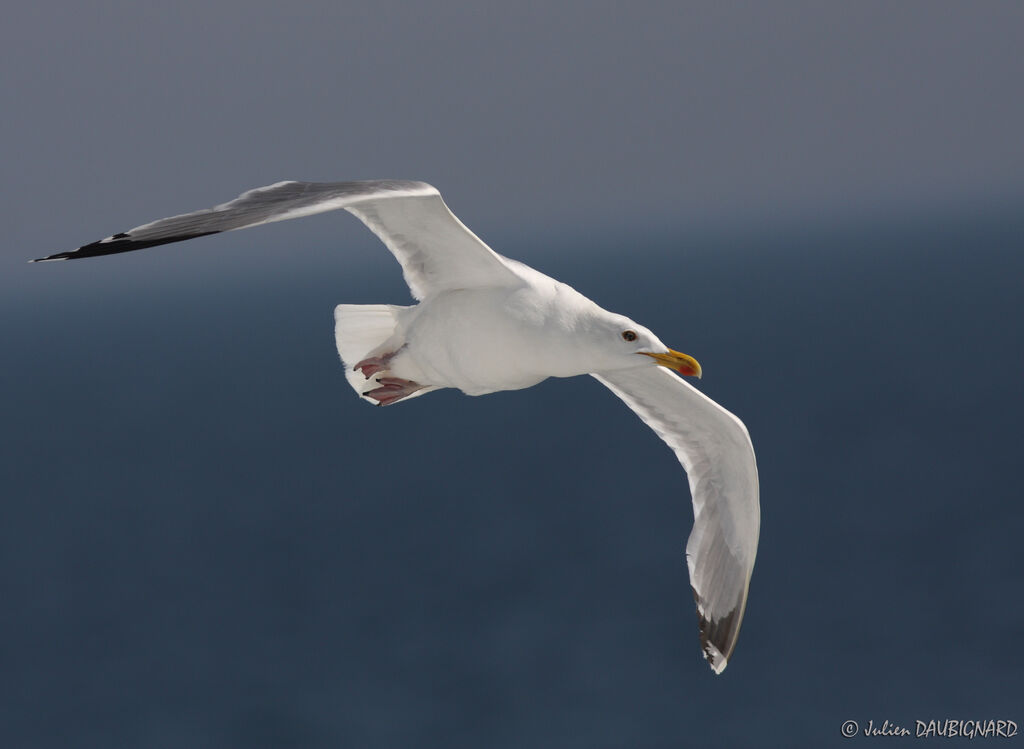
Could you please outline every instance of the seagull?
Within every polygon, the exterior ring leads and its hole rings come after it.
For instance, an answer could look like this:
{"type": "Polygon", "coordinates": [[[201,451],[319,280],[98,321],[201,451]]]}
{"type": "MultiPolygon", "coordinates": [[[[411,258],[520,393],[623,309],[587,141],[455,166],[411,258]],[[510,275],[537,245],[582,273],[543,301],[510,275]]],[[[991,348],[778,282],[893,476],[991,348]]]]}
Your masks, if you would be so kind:
{"type": "Polygon", "coordinates": [[[235,199],[208,209],[157,220],[69,251],[30,261],[47,262],[116,254],[344,208],[362,221],[397,258],[416,305],[340,305],[335,308],[335,339],[347,380],[361,399],[385,407],[443,388],[457,388],[469,396],[527,388],[550,377],[593,376],[615,394],[671,448],[687,474],[695,521],[686,546],[688,572],[697,610],[701,649],[713,672],[722,673],[733,653],[742,621],[758,543],[760,520],[758,475],[752,443],[743,422],[678,376],[702,376],[695,358],[668,348],[647,328],[622,315],[609,312],[564,283],[493,251],[450,211],[436,188],[422,181],[374,180],[325,183],[285,181],[247,191],[235,199]]]}

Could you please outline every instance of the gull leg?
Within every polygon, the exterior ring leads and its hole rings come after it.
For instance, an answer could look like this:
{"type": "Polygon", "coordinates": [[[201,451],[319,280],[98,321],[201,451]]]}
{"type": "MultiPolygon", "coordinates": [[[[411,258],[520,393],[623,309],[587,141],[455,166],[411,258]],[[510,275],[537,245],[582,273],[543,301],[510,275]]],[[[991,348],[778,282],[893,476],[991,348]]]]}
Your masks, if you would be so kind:
{"type": "Polygon", "coordinates": [[[380,386],[372,390],[364,392],[363,395],[376,400],[379,405],[386,406],[411,395],[425,387],[416,382],[394,377],[380,377],[376,381],[380,386]]]}
{"type": "Polygon", "coordinates": [[[360,371],[368,379],[375,374],[388,369],[391,361],[405,348],[404,344],[394,351],[366,358],[354,365],[353,371],[360,371]]]}
{"type": "Polygon", "coordinates": [[[364,376],[368,379],[376,373],[387,369],[390,362],[397,352],[367,358],[357,363],[353,368],[354,371],[361,371],[364,376]]]}

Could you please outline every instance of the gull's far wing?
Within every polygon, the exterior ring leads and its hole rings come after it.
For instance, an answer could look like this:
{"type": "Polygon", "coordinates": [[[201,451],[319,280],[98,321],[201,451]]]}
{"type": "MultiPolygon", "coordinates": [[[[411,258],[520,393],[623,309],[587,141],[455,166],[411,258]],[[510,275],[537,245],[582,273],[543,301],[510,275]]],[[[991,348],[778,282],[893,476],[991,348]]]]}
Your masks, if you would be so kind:
{"type": "Polygon", "coordinates": [[[757,469],[753,449],[746,429],[739,419],[663,367],[644,367],[593,375],[621,399],[672,448],[688,476],[695,520],[686,548],[688,568],[698,613],[700,637],[704,654],[715,673],[723,671],[736,646],[758,543],[760,517],[757,469]]]}
{"type": "Polygon", "coordinates": [[[394,254],[402,266],[404,275],[414,297],[420,300],[432,293],[461,287],[514,285],[521,281],[506,263],[453,215],[435,188],[423,182],[396,180],[376,180],[332,183],[315,183],[288,181],[250,190],[231,201],[212,208],[154,221],[70,251],[41,258],[36,262],[82,258],[126,252],[218,233],[345,208],[365,223],[394,254]]]}

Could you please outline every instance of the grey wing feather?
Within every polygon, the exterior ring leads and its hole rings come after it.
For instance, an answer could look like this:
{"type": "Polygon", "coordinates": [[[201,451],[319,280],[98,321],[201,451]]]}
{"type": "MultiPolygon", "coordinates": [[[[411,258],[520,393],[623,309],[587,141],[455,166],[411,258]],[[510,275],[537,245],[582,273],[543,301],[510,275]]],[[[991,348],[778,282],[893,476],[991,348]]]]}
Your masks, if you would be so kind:
{"type": "Polygon", "coordinates": [[[414,297],[420,299],[439,290],[476,285],[510,285],[518,282],[518,277],[505,261],[478,238],[451,213],[435,188],[426,183],[402,180],[376,180],[328,183],[286,181],[247,191],[232,201],[207,209],[157,220],[70,251],[41,258],[35,262],[74,259],[121,253],[233,230],[345,208],[362,220],[397,257],[414,297]]]}
{"type": "Polygon", "coordinates": [[[735,647],[744,613],[758,542],[760,519],[758,478],[754,452],[746,429],[736,417],[666,369],[645,367],[593,375],[627,404],[649,426],[672,448],[688,475],[695,520],[686,548],[689,575],[697,607],[702,651],[715,673],[723,671],[735,647]]]}

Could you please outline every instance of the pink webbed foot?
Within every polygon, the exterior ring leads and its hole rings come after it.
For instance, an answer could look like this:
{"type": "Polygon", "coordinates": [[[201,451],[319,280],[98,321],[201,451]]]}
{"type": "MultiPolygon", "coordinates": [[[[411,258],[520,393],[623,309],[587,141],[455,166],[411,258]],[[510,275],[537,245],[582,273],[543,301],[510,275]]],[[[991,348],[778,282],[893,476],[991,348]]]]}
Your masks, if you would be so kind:
{"type": "Polygon", "coordinates": [[[376,356],[369,357],[359,362],[353,366],[353,371],[361,371],[365,378],[368,379],[379,372],[386,371],[389,367],[392,360],[405,348],[405,343],[394,351],[376,356]]]}
{"type": "Polygon", "coordinates": [[[376,373],[387,369],[391,360],[398,353],[396,352],[378,356],[370,357],[359,362],[353,368],[354,371],[360,371],[368,379],[376,373]]]}
{"type": "Polygon", "coordinates": [[[382,377],[375,381],[381,386],[362,394],[377,401],[379,405],[386,406],[411,395],[425,387],[413,381],[392,377],[382,377]]]}

